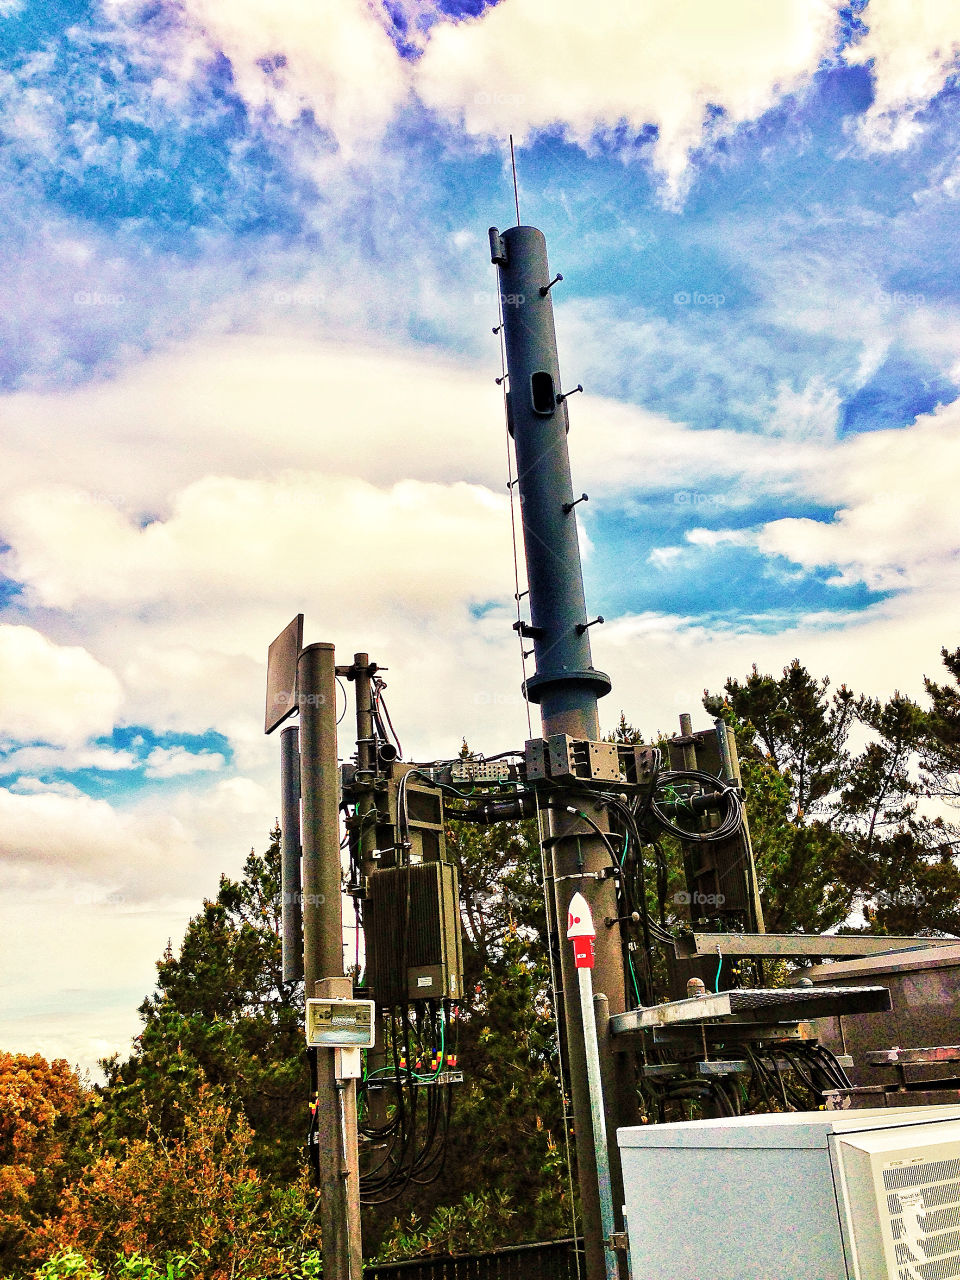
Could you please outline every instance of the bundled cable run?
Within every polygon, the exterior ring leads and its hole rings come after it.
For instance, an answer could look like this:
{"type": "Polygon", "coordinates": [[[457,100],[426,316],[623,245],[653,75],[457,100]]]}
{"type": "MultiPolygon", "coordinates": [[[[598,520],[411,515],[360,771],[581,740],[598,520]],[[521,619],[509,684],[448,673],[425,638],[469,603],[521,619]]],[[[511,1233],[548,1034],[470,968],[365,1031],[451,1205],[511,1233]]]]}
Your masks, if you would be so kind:
{"type": "Polygon", "coordinates": [[[358,1126],[361,1143],[361,1201],[366,1204],[386,1204],[400,1197],[412,1185],[429,1185],[441,1175],[445,1159],[453,1090],[444,1078],[457,1063],[456,1034],[451,1035],[451,1023],[455,1023],[456,1006],[444,1000],[423,1007],[397,1006],[389,1011],[388,1027],[389,1063],[363,1076],[358,1093],[358,1126]],[[378,1093],[385,1101],[378,1109],[371,1106],[372,1097],[378,1093]],[[372,1111],[379,1110],[384,1118],[378,1124],[372,1119],[372,1111]]]}

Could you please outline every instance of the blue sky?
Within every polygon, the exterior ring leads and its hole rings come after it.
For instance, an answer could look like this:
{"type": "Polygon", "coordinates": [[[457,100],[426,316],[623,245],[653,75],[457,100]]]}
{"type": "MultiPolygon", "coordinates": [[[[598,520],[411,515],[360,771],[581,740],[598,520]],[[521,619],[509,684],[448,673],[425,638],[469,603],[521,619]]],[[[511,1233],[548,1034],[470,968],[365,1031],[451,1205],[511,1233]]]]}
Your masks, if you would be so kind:
{"type": "Polygon", "coordinates": [[[294,612],[306,612],[308,637],[368,651],[390,671],[393,718],[414,755],[515,745],[527,734],[511,611],[514,586],[496,324],[496,280],[486,248],[486,227],[514,222],[507,134],[516,136],[521,216],[547,234],[564,382],[586,387],[571,405],[574,482],[591,496],[579,509],[589,609],[608,620],[594,631],[594,659],[615,681],[604,710],[656,731],[752,662],[775,671],[793,658],[872,693],[919,692],[960,629],[955,501],[960,468],[960,218],[960,21],[948,0],[861,0],[847,7],[825,0],[600,0],[586,11],[569,0],[231,0],[101,0],[95,3],[0,1],[0,416],[0,866],[7,912],[3,1044],[82,1062],[128,1044],[156,955],[252,844],[262,848],[277,810],[275,743],[261,735],[265,648],[294,612]],[[76,974],[69,1003],[56,1002],[66,958],[76,974]]]}

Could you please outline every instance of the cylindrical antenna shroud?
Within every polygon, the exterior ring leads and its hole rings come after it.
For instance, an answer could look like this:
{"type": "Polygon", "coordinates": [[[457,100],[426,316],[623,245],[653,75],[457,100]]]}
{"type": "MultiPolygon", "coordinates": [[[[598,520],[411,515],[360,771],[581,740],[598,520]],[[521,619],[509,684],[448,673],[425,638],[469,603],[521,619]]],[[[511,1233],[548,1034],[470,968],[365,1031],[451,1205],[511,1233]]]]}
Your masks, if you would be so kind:
{"type": "Polygon", "coordinates": [[[508,403],[509,424],[515,445],[536,671],[525,683],[529,700],[540,703],[546,733],[556,715],[565,719],[563,731],[591,739],[598,737],[596,700],[612,687],[608,676],[593,667],[586,614],[577,527],[567,444],[568,416],[561,388],[545,238],[536,227],[517,226],[498,235],[491,229],[491,244],[503,249],[498,259],[504,337],[509,378],[508,403]],[[584,718],[581,731],[575,732],[568,719],[571,712],[584,718]]]}

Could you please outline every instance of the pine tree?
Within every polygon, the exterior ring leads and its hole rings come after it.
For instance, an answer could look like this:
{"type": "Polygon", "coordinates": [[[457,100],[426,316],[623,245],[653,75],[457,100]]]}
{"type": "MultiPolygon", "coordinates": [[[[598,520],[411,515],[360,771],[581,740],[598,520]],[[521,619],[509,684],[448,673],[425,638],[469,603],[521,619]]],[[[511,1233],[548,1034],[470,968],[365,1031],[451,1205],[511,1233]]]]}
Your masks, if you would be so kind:
{"type": "Polygon", "coordinates": [[[222,1088],[254,1131],[251,1159],[260,1173],[279,1180],[293,1180],[302,1166],[302,1151],[309,1119],[307,1109],[309,1084],[302,1025],[303,985],[282,982],[280,931],[280,834],[276,830],[263,857],[251,851],[238,882],[222,875],[218,892],[188,924],[178,955],[169,947],[158,963],[157,990],[139,1006],[144,1025],[131,1057],[121,1062],[117,1056],[102,1063],[108,1081],[105,1093],[106,1139],[143,1136],[148,1124],[164,1134],[174,1134],[182,1122],[182,1100],[194,1094],[203,1081],[222,1088]]]}
{"type": "Polygon", "coordinates": [[[816,679],[795,659],[779,678],[753,670],[744,683],[728,678],[724,696],[706,694],[704,707],[735,725],[742,762],[766,925],[769,930],[816,932],[841,925],[860,907],[871,932],[908,933],[956,932],[959,925],[960,875],[951,856],[953,828],[941,817],[924,812],[923,768],[949,779],[950,691],[944,691],[932,714],[897,692],[884,701],[856,695],[844,684],[831,693],[829,678],[816,679]],[[854,727],[868,739],[860,753],[850,751],[850,735],[854,727]],[[943,747],[938,757],[929,744],[939,725],[943,747]]]}

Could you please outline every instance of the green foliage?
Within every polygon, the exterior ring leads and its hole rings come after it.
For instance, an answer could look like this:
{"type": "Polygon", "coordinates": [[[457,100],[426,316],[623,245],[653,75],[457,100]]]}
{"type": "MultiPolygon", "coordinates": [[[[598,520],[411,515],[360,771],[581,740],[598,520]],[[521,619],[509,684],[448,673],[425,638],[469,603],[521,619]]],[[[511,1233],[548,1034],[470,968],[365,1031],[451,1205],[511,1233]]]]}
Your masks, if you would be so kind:
{"type": "MultiPolygon", "coordinates": [[[[192,1280],[196,1277],[202,1280],[206,1272],[196,1257],[167,1253],[159,1260],[137,1252],[129,1255],[120,1252],[103,1268],[75,1248],[58,1252],[41,1265],[33,1274],[33,1280],[192,1280]]],[[[318,1250],[312,1249],[298,1257],[278,1258],[276,1269],[270,1273],[279,1280],[322,1280],[322,1260],[318,1250]]],[[[231,1280],[257,1280],[266,1273],[259,1270],[259,1264],[251,1270],[241,1263],[230,1271],[231,1280]]]]}
{"type": "Polygon", "coordinates": [[[187,1101],[205,1081],[222,1087],[238,1115],[242,1115],[253,1131],[251,1161],[262,1174],[283,1181],[294,1179],[300,1171],[308,1082],[302,1034],[302,984],[283,983],[279,929],[279,834],[276,830],[264,856],[249,853],[240,882],[222,876],[217,897],[189,922],[178,956],[170,948],[158,963],[158,989],[139,1008],[145,1024],[133,1054],[124,1063],[115,1057],[102,1063],[107,1076],[102,1140],[109,1144],[125,1137],[143,1137],[149,1126],[164,1135],[177,1132],[187,1101]]]}
{"type": "Polygon", "coordinates": [[[37,1280],[105,1280],[104,1274],[97,1266],[92,1266],[80,1252],[69,1249],[58,1253],[44,1263],[36,1273],[37,1280]]]}
{"type": "Polygon", "coordinates": [[[508,1195],[501,1191],[483,1191],[477,1194],[467,1193],[456,1205],[438,1207],[427,1223],[422,1225],[417,1214],[409,1214],[403,1220],[395,1219],[381,1246],[377,1262],[389,1262],[417,1256],[436,1254],[456,1254],[481,1251],[491,1247],[490,1240],[502,1241],[514,1236],[517,1211],[508,1195]]]}
{"type": "Polygon", "coordinates": [[[547,992],[549,977],[543,955],[526,940],[515,925],[506,930],[498,956],[485,970],[471,1000],[467,1022],[467,1079],[456,1095],[445,1193],[465,1194],[477,1187],[477,1170],[482,1170],[484,1186],[506,1193],[516,1207],[511,1220],[510,1241],[564,1234],[571,1222],[563,1140],[562,1102],[558,1085],[554,1026],[547,992]]]}
{"type": "MultiPolygon", "coordinates": [[[[956,783],[960,734],[960,691],[926,681],[934,709],[928,713],[897,691],[885,701],[856,695],[843,684],[831,694],[829,679],[816,679],[796,660],[778,678],[753,670],[744,683],[728,678],[724,696],[706,694],[704,707],[734,725],[740,752],[766,925],[769,930],[817,932],[842,924],[858,906],[864,911],[871,932],[908,933],[957,932],[960,927],[960,875],[953,859],[955,828],[923,808],[934,779],[945,796],[956,783]],[[861,751],[850,750],[852,730],[866,740],[861,751]]],[[[960,650],[942,656],[955,678],[960,670],[960,650]]]]}
{"type": "Polygon", "coordinates": [[[929,792],[952,803],[960,801],[960,648],[952,652],[944,648],[941,652],[942,661],[952,680],[952,684],[940,684],[925,677],[925,688],[932,705],[926,719],[927,732],[923,748],[924,781],[929,792]]]}
{"type": "Polygon", "coordinates": [[[181,1255],[168,1257],[161,1264],[139,1253],[117,1256],[112,1266],[105,1272],[75,1249],[68,1249],[55,1255],[44,1263],[35,1274],[35,1280],[189,1280],[197,1274],[196,1263],[181,1255]]]}

